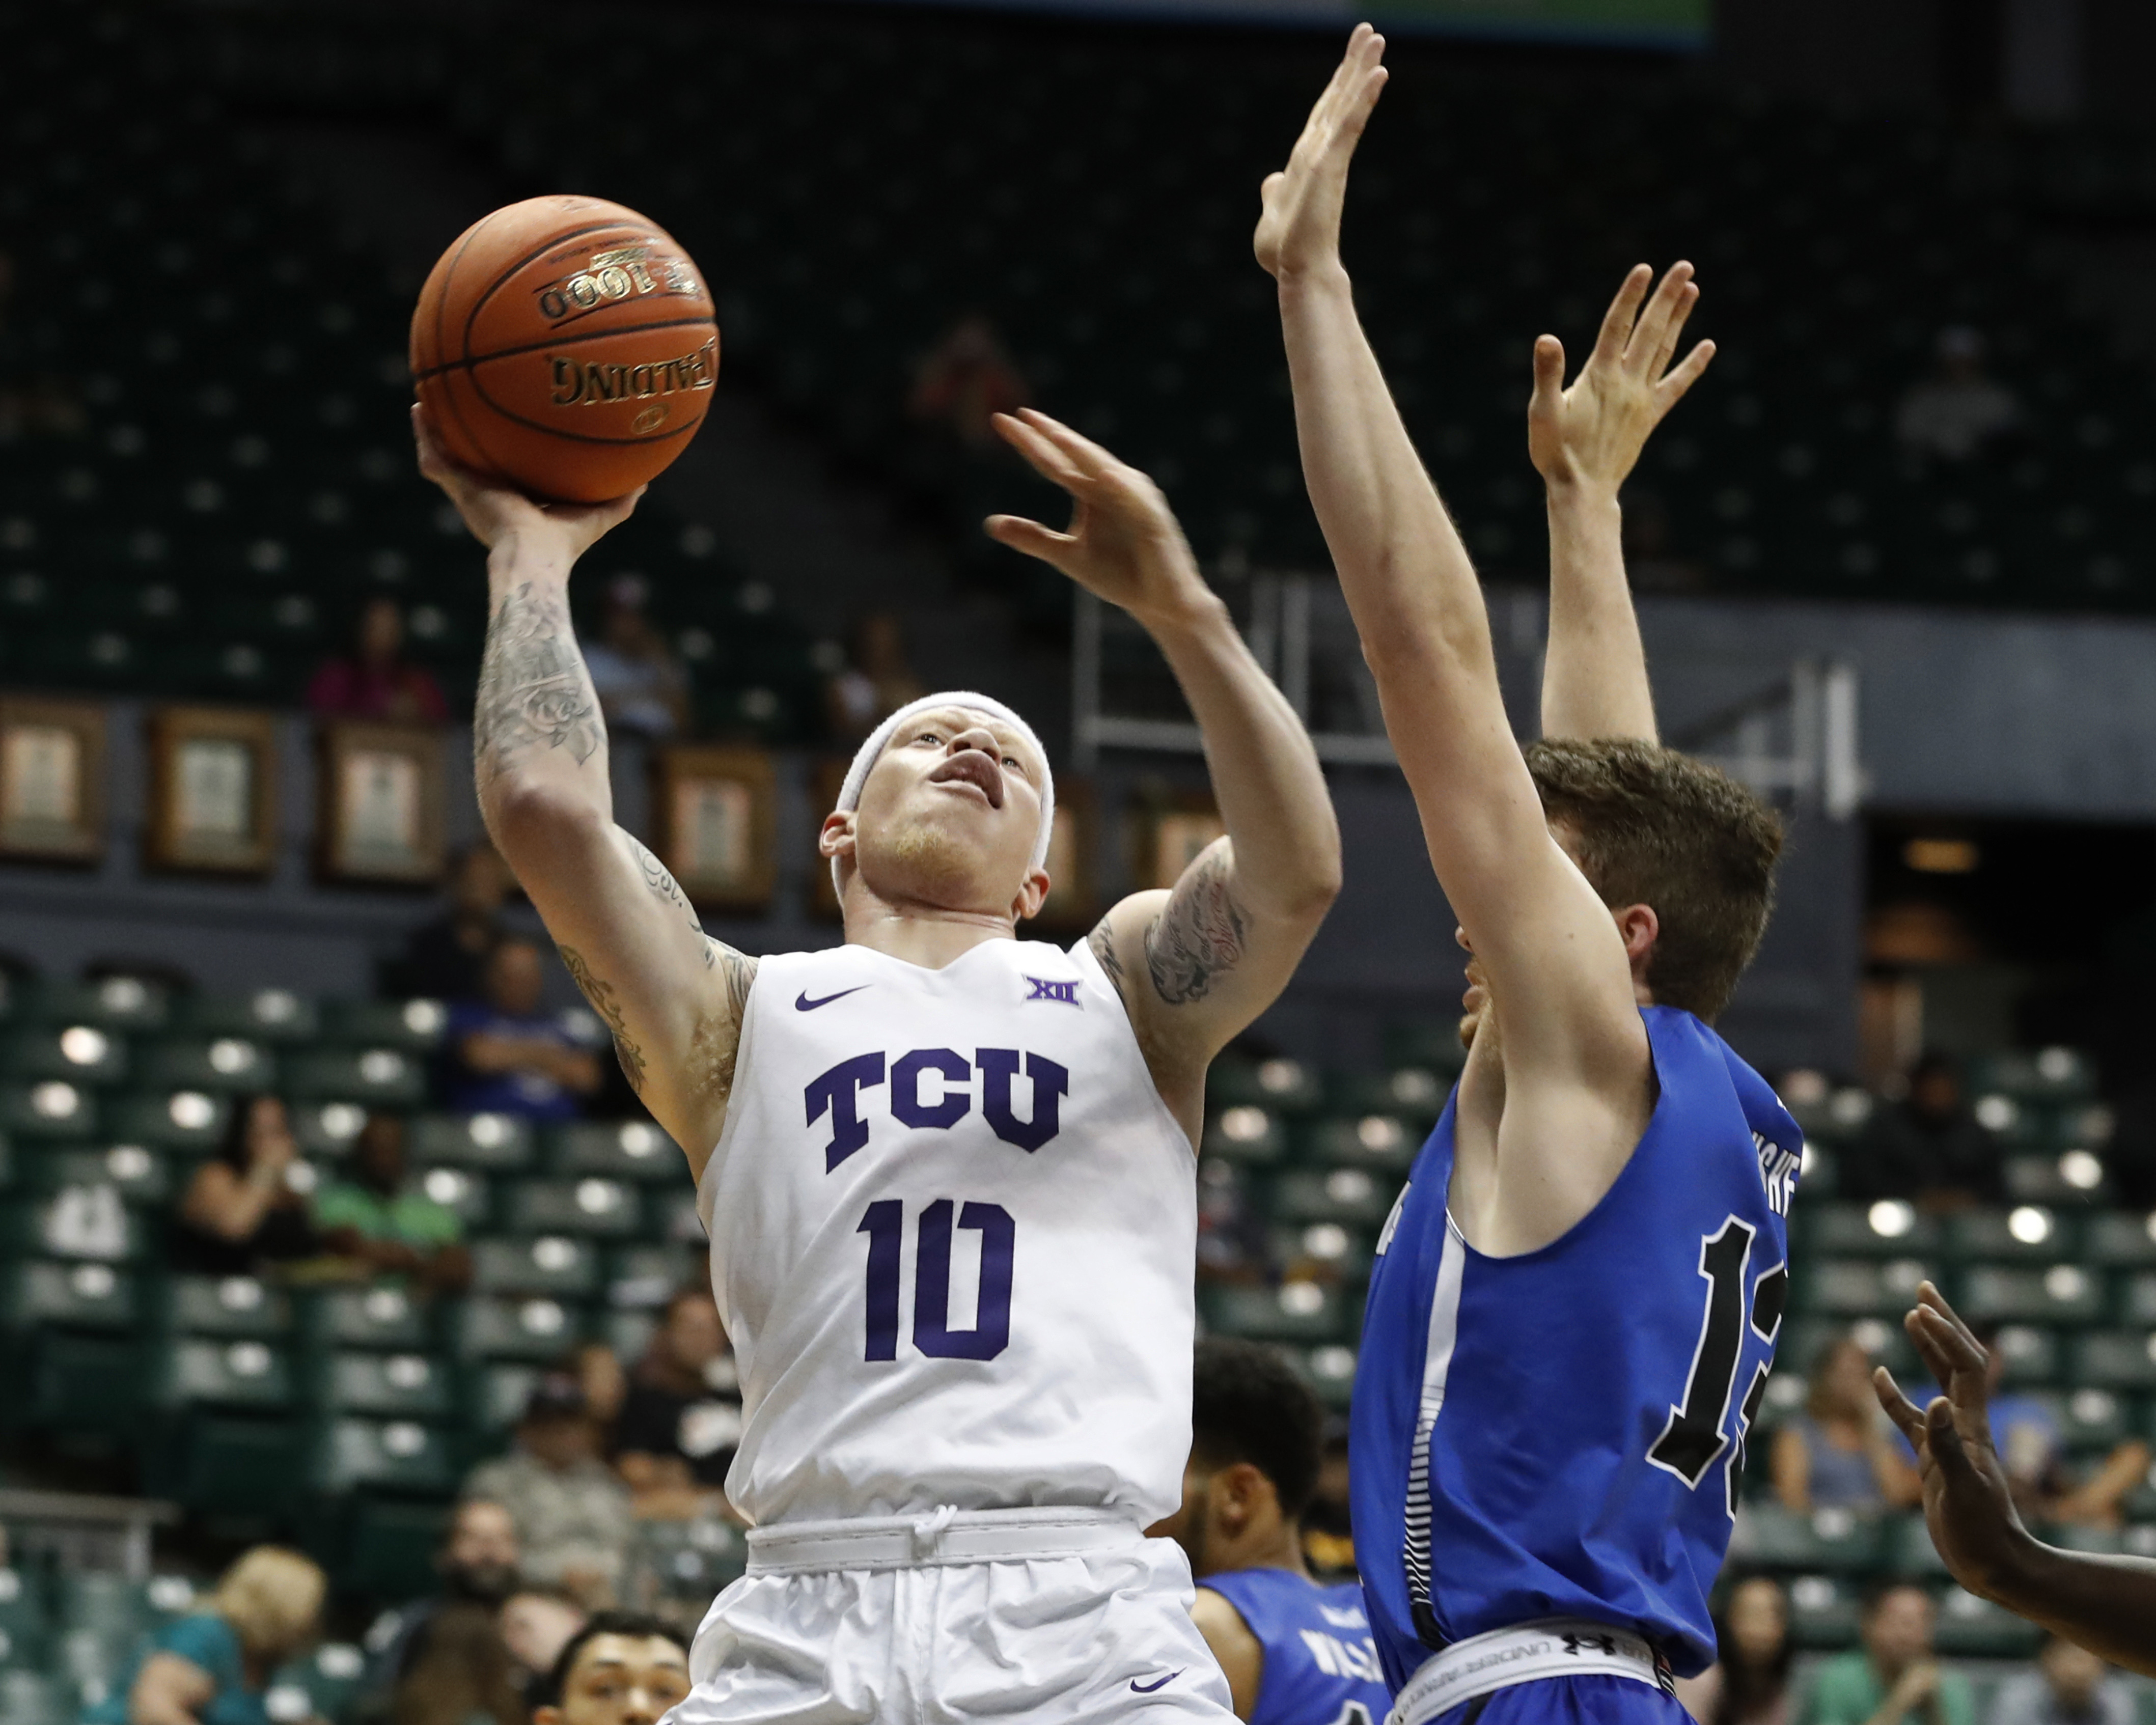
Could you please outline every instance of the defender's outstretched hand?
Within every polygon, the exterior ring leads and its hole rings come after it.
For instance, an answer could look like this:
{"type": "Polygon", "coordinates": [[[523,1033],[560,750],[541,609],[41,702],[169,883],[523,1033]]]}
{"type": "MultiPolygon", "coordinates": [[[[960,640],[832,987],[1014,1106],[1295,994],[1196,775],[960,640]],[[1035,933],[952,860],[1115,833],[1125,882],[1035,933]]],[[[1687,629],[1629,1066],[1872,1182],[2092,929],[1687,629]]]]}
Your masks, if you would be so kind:
{"type": "Polygon", "coordinates": [[[1649,300],[1651,270],[1644,264],[1632,269],[1605,315],[1594,348],[1570,388],[1564,387],[1565,357],[1561,341],[1552,334],[1539,336],[1534,350],[1534,389],[1529,408],[1529,449],[1535,465],[1549,485],[1587,485],[1614,491],[1630,473],[1649,435],[1702,373],[1716,352],[1712,341],[1699,341],[1675,369],[1671,369],[1684,326],[1700,295],[1691,264],[1681,261],[1672,265],[1649,300]]]}
{"type": "Polygon", "coordinates": [[[420,474],[443,489],[475,537],[488,549],[511,537],[555,549],[572,564],[591,545],[630,515],[646,488],[642,486],[624,497],[594,505],[541,502],[501,482],[458,465],[443,449],[422,407],[415,403],[410,409],[420,474]]]}
{"type": "Polygon", "coordinates": [[[1116,605],[1142,623],[1163,622],[1216,603],[1164,495],[1148,476],[1050,416],[1029,408],[993,417],[997,430],[1040,474],[1070,494],[1075,505],[1068,531],[1058,532],[1029,519],[1001,515],[988,517],[984,528],[998,542],[1046,562],[1101,598],[1116,605]]]}
{"type": "Polygon", "coordinates": [[[1337,264],[1342,214],[1350,160],[1389,75],[1382,64],[1385,39],[1367,23],[1356,27],[1342,60],[1313,110],[1284,170],[1267,177],[1261,189],[1263,208],[1253,244],[1258,262],[1277,280],[1308,273],[1337,264]]]}

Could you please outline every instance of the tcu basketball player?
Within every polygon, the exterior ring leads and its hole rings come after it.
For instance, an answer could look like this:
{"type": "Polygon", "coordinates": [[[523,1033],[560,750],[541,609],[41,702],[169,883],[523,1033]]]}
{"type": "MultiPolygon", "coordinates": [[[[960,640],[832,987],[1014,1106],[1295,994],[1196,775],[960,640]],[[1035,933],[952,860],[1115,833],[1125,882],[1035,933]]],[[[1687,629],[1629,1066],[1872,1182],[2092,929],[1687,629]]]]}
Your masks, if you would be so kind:
{"type": "Polygon", "coordinates": [[[1650,301],[1645,271],[1627,280],[1580,380],[1563,389],[1562,349],[1539,342],[1529,445],[1548,489],[1554,561],[1548,708],[1558,734],[1522,752],[1507,721],[1476,572],[1408,437],[1358,320],[1337,240],[1349,157],[1383,85],[1383,39],[1361,28],[1281,174],[1267,180],[1256,250],[1277,281],[1306,473],[1468,962],[1465,1071],[1378,1241],[1353,1408],[1351,1443],[1358,1557],[1397,1723],[1685,1717],[1666,1684],[1714,1656],[1707,1597],[1725,1552],[1746,1427],[1757,1414],[1787,1292],[1786,1218],[1801,1142],[1773,1093],[1710,1029],[1763,932],[1780,837],[1774,816],[1730,779],[1656,743],[1643,660],[1617,554],[1617,489],[1649,430],[1707,363],[1703,348],[1669,368],[1695,290],[1681,265],[1650,301]]]}
{"type": "Polygon", "coordinates": [[[492,609],[474,728],[478,786],[489,829],[538,908],[647,1105],[687,1153],[711,1240],[713,1286],[741,1364],[746,1430],[726,1488],[752,1527],[747,1575],[719,1597],[696,1639],[684,1722],[1231,1718],[1227,1687],[1188,1615],[1192,1579],[1181,1548],[1141,1531],[1177,1507],[1191,1429],[1196,1142],[1209,1059],[1278,995],[1338,889],[1339,837],[1316,756],[1294,713],[1249,654],[1151,480],[1043,414],[999,418],[1001,434],[1075,502],[1069,532],[999,516],[988,531],[1130,612],[1159,644],[1200,726],[1226,835],[1195,858],[1173,888],[1128,897],[1069,951],[1014,937],[1045,897],[1054,778],[1033,729],[998,701],[955,691],[912,703],[864,743],[820,834],[844,911],[845,943],[825,951],[752,958],[708,938],[669,871],[612,819],[603,726],[569,622],[566,583],[575,558],[634,506],[543,506],[451,468],[420,425],[422,462],[488,547],[492,609]]]}

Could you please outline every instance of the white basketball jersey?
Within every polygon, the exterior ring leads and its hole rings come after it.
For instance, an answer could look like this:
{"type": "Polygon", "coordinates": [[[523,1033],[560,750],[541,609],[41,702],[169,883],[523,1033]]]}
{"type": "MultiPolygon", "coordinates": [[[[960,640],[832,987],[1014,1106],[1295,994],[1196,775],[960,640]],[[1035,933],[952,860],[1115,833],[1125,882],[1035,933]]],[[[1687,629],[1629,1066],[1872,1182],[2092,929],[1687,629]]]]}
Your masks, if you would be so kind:
{"type": "Polygon", "coordinates": [[[993,938],[935,971],[857,945],[762,958],[747,1002],[728,1118],[699,1189],[716,1298],[740,1364],[746,1430],[726,1486],[732,1502],[754,1522],[1026,1506],[1106,1506],[1147,1524],[1176,1509],[1190,1436],[1196,1206],[1193,1150],[1154,1087],[1123,1005],[1088,948],[993,938]]]}

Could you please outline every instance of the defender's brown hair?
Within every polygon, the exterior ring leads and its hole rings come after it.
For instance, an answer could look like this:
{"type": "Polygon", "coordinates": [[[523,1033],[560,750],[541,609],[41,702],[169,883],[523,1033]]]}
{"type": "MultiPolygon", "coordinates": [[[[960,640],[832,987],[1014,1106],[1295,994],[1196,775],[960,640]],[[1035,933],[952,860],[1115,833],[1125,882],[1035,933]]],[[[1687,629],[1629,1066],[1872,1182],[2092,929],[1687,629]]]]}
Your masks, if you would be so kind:
{"type": "Polygon", "coordinates": [[[1656,1003],[1686,1009],[1712,1022],[1723,1009],[1763,936],[1773,901],[1774,868],[1784,842],[1779,819],[1760,799],[1720,770],[1671,749],[1635,739],[1536,742],[1524,752],[1548,818],[1570,829],[1585,876],[1612,909],[1643,902],[1655,910],[1661,927],[1646,977],[1656,1003]]]}

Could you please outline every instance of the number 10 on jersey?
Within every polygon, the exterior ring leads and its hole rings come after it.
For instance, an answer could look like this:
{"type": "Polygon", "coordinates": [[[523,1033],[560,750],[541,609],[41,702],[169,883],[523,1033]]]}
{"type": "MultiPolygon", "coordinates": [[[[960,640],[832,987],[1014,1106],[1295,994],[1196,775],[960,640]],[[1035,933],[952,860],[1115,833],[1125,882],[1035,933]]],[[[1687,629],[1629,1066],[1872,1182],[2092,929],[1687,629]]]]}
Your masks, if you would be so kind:
{"type": "MultiPolygon", "coordinates": [[[[1011,1214],[996,1204],[940,1199],[924,1207],[916,1223],[912,1342],[921,1354],[939,1358],[988,1360],[998,1356],[1009,1343],[1015,1224],[1011,1214]],[[972,1328],[954,1330],[949,1323],[954,1219],[957,1229],[979,1232],[980,1269],[977,1313],[972,1328]]],[[[904,1204],[896,1199],[870,1204],[856,1230],[867,1235],[865,1358],[870,1362],[896,1360],[901,1323],[901,1260],[906,1229],[904,1204]]]]}

